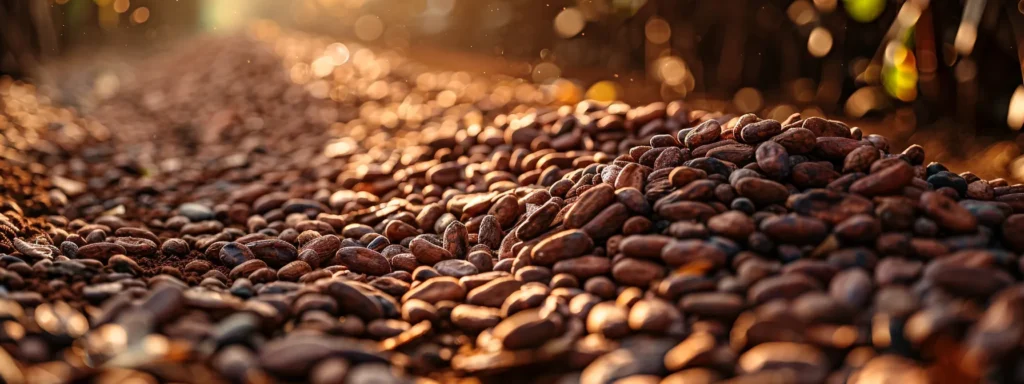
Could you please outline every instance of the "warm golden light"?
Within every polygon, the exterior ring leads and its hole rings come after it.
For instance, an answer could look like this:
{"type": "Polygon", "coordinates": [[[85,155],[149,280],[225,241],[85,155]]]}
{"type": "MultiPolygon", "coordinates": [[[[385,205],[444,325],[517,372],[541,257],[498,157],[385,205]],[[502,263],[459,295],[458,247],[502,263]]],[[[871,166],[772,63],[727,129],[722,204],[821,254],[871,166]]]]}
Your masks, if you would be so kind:
{"type": "Polygon", "coordinates": [[[349,49],[345,45],[341,43],[331,43],[325,50],[325,56],[330,58],[332,62],[335,66],[339,66],[346,63],[349,59],[350,55],[349,49]]]}
{"type": "Polygon", "coordinates": [[[307,91],[315,98],[320,99],[324,99],[329,96],[330,88],[329,84],[323,80],[317,80],[312,82],[307,85],[307,91]]]}
{"type": "Polygon", "coordinates": [[[817,17],[813,7],[810,3],[804,0],[799,0],[792,3],[787,9],[787,15],[791,21],[798,25],[805,25],[814,21],[817,17]]]}
{"type": "Polygon", "coordinates": [[[751,113],[760,110],[763,104],[763,99],[761,94],[756,88],[746,87],[748,88],[743,88],[737,91],[733,99],[733,103],[740,112],[745,113],[751,113]]]}
{"type": "Polygon", "coordinates": [[[1010,128],[1014,130],[1020,130],[1024,122],[1024,86],[1018,86],[1012,96],[1009,103],[1008,110],[1007,123],[1010,128]]]}
{"type": "Polygon", "coordinates": [[[807,45],[809,53],[816,57],[825,57],[830,51],[833,44],[833,39],[831,33],[823,27],[816,27],[810,34],[807,45]]]}
{"type": "Polygon", "coordinates": [[[292,82],[298,84],[304,84],[309,81],[311,73],[309,64],[303,63],[297,63],[291,67],[289,74],[292,82]]]}
{"type": "Polygon", "coordinates": [[[325,56],[315,59],[311,65],[311,68],[314,76],[318,78],[322,78],[328,76],[333,72],[335,64],[332,58],[325,56]]]}
{"type": "Polygon", "coordinates": [[[535,82],[540,83],[557,78],[561,76],[561,71],[559,67],[553,63],[549,62],[545,62],[536,65],[532,72],[532,77],[535,82]]]}
{"type": "Polygon", "coordinates": [[[358,38],[364,41],[374,41],[382,35],[384,28],[383,22],[376,15],[364,15],[359,17],[355,23],[354,28],[355,33],[358,38]]]}
{"type": "Polygon", "coordinates": [[[1010,175],[1016,179],[1020,179],[1024,178],[1024,155],[1019,157],[1015,158],[1009,163],[1010,175]]]}
{"type": "Polygon", "coordinates": [[[456,102],[458,97],[455,92],[450,90],[446,90],[439,93],[436,98],[439,106],[446,108],[453,106],[456,102]]]}
{"type": "Polygon", "coordinates": [[[813,0],[814,4],[817,9],[823,13],[829,13],[835,10],[837,6],[837,0],[813,0]]]}
{"type": "Polygon", "coordinates": [[[958,29],[954,42],[954,46],[957,52],[961,55],[969,55],[973,50],[977,37],[977,27],[970,24],[961,24],[958,29]]]}
{"type": "Polygon", "coordinates": [[[672,56],[667,57],[663,57],[656,62],[656,75],[665,83],[673,86],[682,84],[684,80],[688,75],[688,71],[686,66],[682,59],[672,56]]]}
{"type": "Polygon", "coordinates": [[[106,72],[96,77],[94,81],[93,89],[97,97],[101,99],[106,99],[113,96],[120,88],[120,80],[118,76],[111,72],[106,72]]]}
{"type": "Polygon", "coordinates": [[[150,10],[146,7],[141,7],[132,12],[131,19],[134,23],[139,24],[143,24],[148,20],[150,16],[150,10]]]}
{"type": "Polygon", "coordinates": [[[584,29],[586,22],[584,15],[580,10],[574,7],[570,7],[563,10],[557,15],[554,21],[555,30],[562,38],[570,38],[575,36],[581,32],[584,29]]]}
{"type": "Polygon", "coordinates": [[[885,98],[884,91],[879,87],[863,87],[854,92],[847,100],[845,106],[846,114],[853,117],[861,117],[867,113],[883,106],[885,98]]]}
{"type": "Polygon", "coordinates": [[[799,102],[804,103],[810,103],[815,98],[816,86],[813,80],[809,78],[799,78],[793,82],[792,89],[794,99],[799,102]]]}
{"type": "Polygon", "coordinates": [[[124,13],[129,9],[130,5],[130,1],[128,0],[115,0],[113,4],[113,8],[115,12],[120,13],[124,13]]]}
{"type": "Polygon", "coordinates": [[[972,52],[978,36],[978,27],[986,6],[986,0],[967,0],[964,9],[956,36],[954,42],[954,46],[959,54],[966,56],[972,52]]]}
{"type": "Polygon", "coordinates": [[[427,0],[426,13],[437,15],[446,15],[451,13],[455,6],[456,0],[427,0]]]}
{"type": "Polygon", "coordinates": [[[659,17],[653,17],[645,24],[645,33],[647,40],[654,44],[663,44],[668,42],[671,36],[671,27],[666,20],[659,17]]]}
{"type": "Polygon", "coordinates": [[[582,92],[575,84],[568,80],[559,78],[552,83],[551,88],[551,92],[555,99],[560,102],[569,104],[578,102],[580,100],[582,92]]]}
{"type": "Polygon", "coordinates": [[[614,82],[605,80],[607,81],[601,81],[594,84],[588,89],[585,95],[586,99],[589,99],[601,101],[613,101],[618,99],[618,85],[614,82]]]}

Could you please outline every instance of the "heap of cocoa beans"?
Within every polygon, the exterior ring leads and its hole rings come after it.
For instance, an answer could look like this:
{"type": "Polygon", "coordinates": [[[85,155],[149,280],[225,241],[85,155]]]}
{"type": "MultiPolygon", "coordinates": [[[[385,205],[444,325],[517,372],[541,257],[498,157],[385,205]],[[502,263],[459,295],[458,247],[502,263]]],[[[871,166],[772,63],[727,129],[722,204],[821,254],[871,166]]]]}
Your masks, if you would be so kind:
{"type": "Polygon", "coordinates": [[[68,112],[42,114],[30,86],[0,81],[0,136],[16,160],[0,160],[0,377],[5,383],[90,382],[256,382],[370,383],[427,381],[593,383],[835,383],[1018,382],[1024,380],[1024,288],[1020,255],[1024,250],[1024,186],[952,171],[929,161],[919,145],[895,151],[884,138],[830,119],[795,114],[784,121],[690,109],[683,101],[632,106],[616,101],[552,105],[542,88],[511,79],[430,70],[391,53],[346,46],[352,60],[323,39],[283,32],[256,38],[220,36],[142,63],[137,78],[85,117],[68,112]],[[210,66],[181,65],[209,58],[210,66]]]}

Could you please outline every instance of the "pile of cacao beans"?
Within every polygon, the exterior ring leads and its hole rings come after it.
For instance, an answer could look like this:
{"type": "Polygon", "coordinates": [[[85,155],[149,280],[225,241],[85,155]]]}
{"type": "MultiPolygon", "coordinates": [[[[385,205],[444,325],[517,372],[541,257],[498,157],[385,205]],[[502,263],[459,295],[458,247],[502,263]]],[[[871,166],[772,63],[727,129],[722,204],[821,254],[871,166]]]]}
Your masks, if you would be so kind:
{"type": "Polygon", "coordinates": [[[53,104],[26,82],[0,81],[0,134],[6,155],[0,164],[0,377],[6,383],[93,382],[222,382],[407,383],[418,382],[683,383],[835,383],[1018,382],[1024,380],[1024,289],[1020,253],[1024,251],[1024,186],[952,171],[928,161],[922,147],[890,148],[887,139],[827,118],[795,114],[784,121],[692,109],[683,100],[634,106],[619,102],[553,103],[544,87],[509,78],[432,70],[394,53],[342,45],[314,36],[282,31],[272,34],[210,38],[142,62],[115,95],[85,115],[53,104]]]}

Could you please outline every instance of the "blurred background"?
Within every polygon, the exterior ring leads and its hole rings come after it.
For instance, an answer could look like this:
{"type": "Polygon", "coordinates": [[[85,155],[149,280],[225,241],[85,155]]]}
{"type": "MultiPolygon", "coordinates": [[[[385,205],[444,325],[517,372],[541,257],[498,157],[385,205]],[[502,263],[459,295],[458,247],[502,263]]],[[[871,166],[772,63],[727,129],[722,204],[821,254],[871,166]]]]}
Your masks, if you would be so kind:
{"type": "Polygon", "coordinates": [[[0,0],[0,73],[29,79],[63,103],[87,110],[92,100],[115,92],[119,76],[129,76],[132,61],[188,42],[197,35],[232,33],[241,28],[259,31],[286,28],[393,51],[437,68],[517,76],[547,86],[556,102],[571,103],[586,98],[642,103],[683,98],[698,107],[741,113],[753,112],[781,120],[795,112],[846,120],[868,132],[886,135],[897,145],[924,144],[930,160],[941,161],[957,171],[970,170],[986,178],[1002,177],[1024,181],[1024,136],[1018,135],[1024,119],[1021,39],[1024,35],[1024,1],[1003,0],[353,0],[0,0]]]}

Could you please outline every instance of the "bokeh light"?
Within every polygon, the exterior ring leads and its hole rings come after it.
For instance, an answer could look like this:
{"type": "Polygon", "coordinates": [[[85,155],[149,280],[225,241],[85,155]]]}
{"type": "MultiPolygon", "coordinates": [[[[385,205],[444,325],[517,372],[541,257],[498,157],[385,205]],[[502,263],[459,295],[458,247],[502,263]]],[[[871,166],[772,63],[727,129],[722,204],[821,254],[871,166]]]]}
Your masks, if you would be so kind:
{"type": "Polygon", "coordinates": [[[317,99],[326,99],[329,95],[330,89],[330,85],[326,81],[322,80],[317,80],[308,84],[306,88],[310,95],[317,99]]]}
{"type": "Polygon", "coordinates": [[[512,20],[513,12],[511,12],[512,8],[507,2],[498,0],[489,2],[489,6],[485,7],[481,10],[480,27],[487,29],[497,29],[507,26],[512,20]]]}
{"type": "Polygon", "coordinates": [[[809,103],[813,101],[816,91],[816,86],[814,81],[809,78],[801,78],[793,81],[792,90],[794,100],[800,103],[809,103]]]}
{"type": "Polygon", "coordinates": [[[922,13],[922,10],[915,1],[908,1],[903,4],[898,13],[896,19],[896,23],[898,27],[905,29],[909,28],[915,25],[920,18],[922,13]]]}
{"type": "Polygon", "coordinates": [[[456,0],[427,0],[426,8],[425,13],[435,15],[447,15],[451,13],[455,6],[456,0]]]}
{"type": "Polygon", "coordinates": [[[844,0],[844,8],[849,16],[856,21],[864,23],[872,22],[884,11],[886,0],[844,0]]]}
{"type": "Polygon", "coordinates": [[[673,86],[680,85],[689,74],[685,62],[680,58],[673,56],[666,56],[655,61],[654,67],[655,75],[666,84],[673,86]]]}
{"type": "Polygon", "coordinates": [[[1013,160],[1009,166],[1011,174],[1014,178],[1019,180],[1024,178],[1024,156],[1018,157],[1013,160]]]}
{"type": "Polygon", "coordinates": [[[585,18],[582,12],[578,8],[570,7],[561,11],[555,18],[554,23],[555,30],[562,38],[571,38],[582,32],[586,24],[585,18]]]}
{"type": "Polygon", "coordinates": [[[618,100],[620,95],[619,87],[617,83],[613,81],[604,80],[593,84],[587,91],[584,98],[595,100],[608,102],[618,100]]]}
{"type": "Polygon", "coordinates": [[[456,102],[458,98],[457,94],[450,90],[446,90],[439,93],[436,98],[439,106],[447,108],[453,106],[456,102]]]}
{"type": "Polygon", "coordinates": [[[666,20],[659,17],[651,17],[645,25],[645,35],[648,41],[654,44],[663,44],[668,42],[671,36],[671,27],[666,20]]]}
{"type": "Polygon", "coordinates": [[[954,76],[956,80],[962,83],[966,83],[971,82],[977,78],[977,67],[974,61],[969,58],[965,58],[958,63],[954,68],[954,76]]]}
{"type": "Polygon", "coordinates": [[[574,82],[561,78],[560,78],[551,83],[550,90],[551,94],[556,101],[560,103],[570,104],[575,103],[581,100],[582,90],[574,82]]]}
{"type": "Polygon", "coordinates": [[[130,1],[128,0],[115,0],[113,3],[113,7],[114,11],[120,14],[120,13],[124,13],[129,9],[130,5],[130,1]]]}
{"type": "Polygon", "coordinates": [[[553,63],[549,62],[543,62],[535,66],[532,72],[532,77],[535,82],[540,83],[561,77],[561,69],[553,63]]]}
{"type": "Polygon", "coordinates": [[[797,107],[787,104],[782,104],[771,109],[768,113],[767,118],[772,119],[779,121],[785,121],[791,114],[800,112],[795,108],[797,107]]]}
{"type": "Polygon", "coordinates": [[[289,73],[291,81],[296,84],[304,84],[308,82],[311,74],[310,69],[310,65],[301,62],[293,65],[291,68],[289,73]]]}
{"type": "Polygon", "coordinates": [[[971,54],[977,39],[977,25],[966,24],[961,24],[957,31],[954,41],[954,46],[958,54],[966,56],[971,54]]]}
{"type": "Polygon", "coordinates": [[[384,30],[384,25],[380,18],[374,15],[363,15],[357,19],[354,25],[354,32],[358,38],[364,41],[373,41],[380,37],[384,30]]]}
{"type": "Polygon", "coordinates": [[[790,4],[790,5],[787,9],[787,15],[792,22],[798,25],[806,25],[816,20],[817,19],[817,15],[811,3],[804,0],[797,0],[790,4]]]}
{"type": "Polygon", "coordinates": [[[742,113],[752,113],[760,110],[763,105],[763,98],[760,91],[755,88],[749,87],[741,89],[734,94],[733,103],[737,109],[742,113]]]}
{"type": "Polygon", "coordinates": [[[823,27],[817,27],[811,31],[808,39],[807,46],[808,51],[815,57],[824,57],[830,52],[833,44],[833,39],[831,33],[823,27]]]}
{"type": "Polygon", "coordinates": [[[141,7],[133,11],[131,17],[132,22],[136,24],[142,24],[146,22],[150,17],[150,10],[146,7],[141,7]]]}
{"type": "Polygon", "coordinates": [[[954,42],[954,46],[959,54],[966,56],[972,52],[978,36],[978,28],[986,7],[986,0],[967,0],[962,15],[954,42]]]}
{"type": "Polygon", "coordinates": [[[105,72],[96,78],[93,88],[96,95],[99,99],[106,99],[114,95],[120,88],[120,78],[115,73],[109,72],[105,72]]]}
{"type": "Polygon", "coordinates": [[[837,0],[814,0],[813,2],[815,6],[820,12],[825,13],[831,13],[836,9],[837,5],[837,0]]]}
{"type": "Polygon", "coordinates": [[[1007,123],[1010,128],[1014,130],[1020,130],[1023,125],[1024,127],[1024,86],[1018,86],[1011,97],[1008,108],[1007,123]]]}
{"type": "Polygon", "coordinates": [[[872,111],[880,109],[886,106],[887,98],[884,91],[880,87],[868,86],[856,90],[847,100],[845,106],[845,113],[849,116],[856,118],[860,118],[872,111]]]}
{"type": "Polygon", "coordinates": [[[335,65],[333,59],[327,56],[322,56],[313,61],[311,65],[311,69],[314,76],[318,78],[322,78],[327,76],[333,72],[335,65]]]}
{"type": "Polygon", "coordinates": [[[903,101],[911,101],[917,98],[917,90],[918,74],[917,70],[916,59],[913,52],[905,47],[901,42],[896,41],[892,41],[887,46],[884,53],[884,62],[881,75],[883,84],[887,92],[892,96],[903,101]]]}
{"type": "Polygon", "coordinates": [[[328,45],[324,53],[326,57],[330,58],[334,66],[339,66],[346,63],[349,60],[350,54],[349,50],[345,44],[339,43],[333,43],[328,45]]]}

